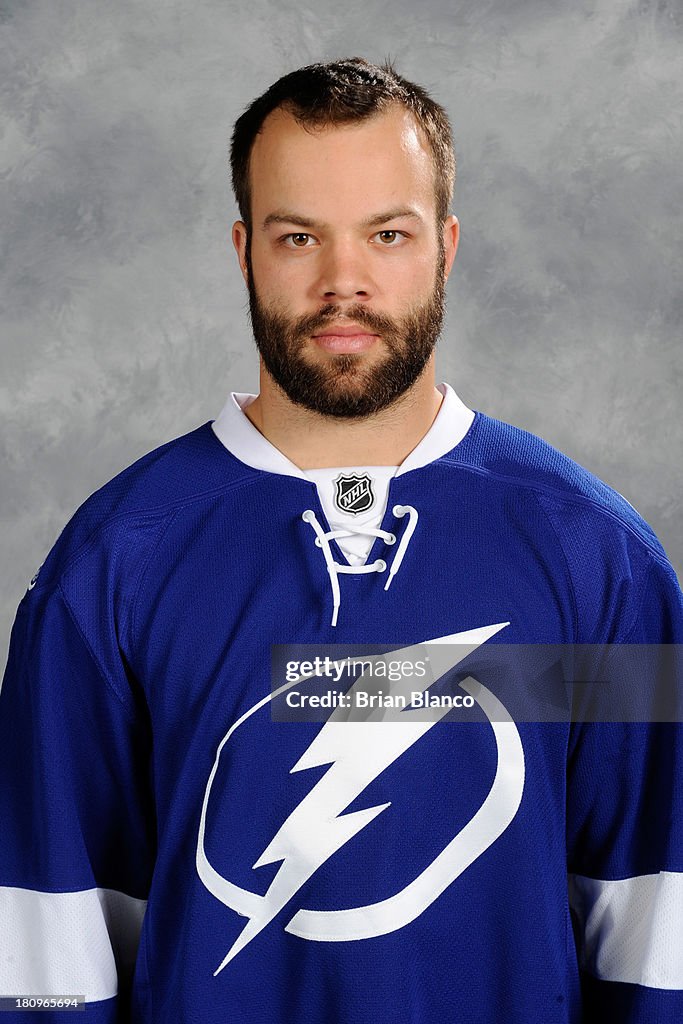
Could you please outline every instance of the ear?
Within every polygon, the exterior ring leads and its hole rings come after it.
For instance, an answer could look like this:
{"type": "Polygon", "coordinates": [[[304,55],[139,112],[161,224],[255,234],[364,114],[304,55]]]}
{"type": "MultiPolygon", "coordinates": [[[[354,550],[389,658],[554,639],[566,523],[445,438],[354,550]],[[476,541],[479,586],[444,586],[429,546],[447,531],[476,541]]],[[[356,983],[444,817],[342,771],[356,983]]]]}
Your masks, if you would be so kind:
{"type": "Polygon", "coordinates": [[[241,220],[234,223],[232,229],[232,241],[238,256],[240,267],[245,284],[248,284],[248,273],[247,269],[246,256],[248,240],[248,232],[246,224],[241,220]]]}
{"type": "Polygon", "coordinates": [[[443,227],[443,239],[445,254],[444,280],[448,279],[457,250],[459,239],[459,223],[456,215],[451,215],[445,219],[443,227]]]}

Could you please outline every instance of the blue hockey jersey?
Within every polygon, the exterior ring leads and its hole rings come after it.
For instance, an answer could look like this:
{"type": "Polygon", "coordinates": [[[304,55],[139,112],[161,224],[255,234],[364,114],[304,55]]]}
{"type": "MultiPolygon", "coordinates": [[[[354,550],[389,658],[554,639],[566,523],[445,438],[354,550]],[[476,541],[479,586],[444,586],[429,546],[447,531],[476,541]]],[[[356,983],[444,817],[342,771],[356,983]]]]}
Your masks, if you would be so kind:
{"type": "MultiPolygon", "coordinates": [[[[88,498],[63,531],[18,606],[0,700],[0,997],[82,995],[92,1024],[226,1024],[447,1024],[576,1024],[589,1021],[672,1024],[683,1020],[683,728],[675,722],[515,721],[495,687],[475,690],[477,720],[457,721],[451,713],[408,723],[280,720],[273,713],[273,645],[366,645],[396,653],[460,643],[483,651],[491,644],[679,644],[683,639],[683,594],[657,537],[625,499],[539,438],[450,400],[452,433],[444,445],[443,422],[391,476],[378,526],[359,516],[345,533],[369,536],[367,559],[352,564],[343,553],[344,529],[331,529],[316,483],[261,438],[252,450],[241,436],[252,429],[231,396],[222,415],[148,453],[88,498]]],[[[370,506],[365,473],[338,481],[347,511],[370,506]]],[[[26,1001],[13,1021],[67,1020],[64,1010],[36,1010],[26,1001]]]]}

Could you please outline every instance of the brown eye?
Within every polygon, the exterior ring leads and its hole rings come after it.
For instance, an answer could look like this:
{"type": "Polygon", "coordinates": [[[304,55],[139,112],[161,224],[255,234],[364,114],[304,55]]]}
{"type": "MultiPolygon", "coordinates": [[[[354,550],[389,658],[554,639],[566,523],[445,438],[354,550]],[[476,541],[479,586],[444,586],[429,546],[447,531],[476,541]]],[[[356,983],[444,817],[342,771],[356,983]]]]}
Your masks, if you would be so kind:
{"type": "Polygon", "coordinates": [[[393,242],[397,236],[397,232],[394,230],[385,230],[378,233],[384,242],[393,242]],[[390,236],[388,238],[385,236],[390,236]]]}
{"type": "Polygon", "coordinates": [[[305,247],[307,240],[310,237],[305,233],[297,233],[290,236],[295,246],[300,247],[305,247]]]}

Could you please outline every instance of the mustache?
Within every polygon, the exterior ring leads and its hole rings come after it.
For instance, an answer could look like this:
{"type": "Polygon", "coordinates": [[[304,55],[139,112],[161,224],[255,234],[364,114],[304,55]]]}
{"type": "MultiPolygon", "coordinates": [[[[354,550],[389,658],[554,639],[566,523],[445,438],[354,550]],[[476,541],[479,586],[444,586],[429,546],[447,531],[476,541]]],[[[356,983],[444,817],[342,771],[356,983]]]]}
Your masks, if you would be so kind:
{"type": "Polygon", "coordinates": [[[352,306],[343,310],[335,305],[326,305],[316,312],[300,318],[296,322],[294,329],[296,334],[309,334],[327,326],[330,322],[351,321],[376,333],[390,332],[396,329],[396,323],[390,318],[368,310],[361,305],[352,306]]]}

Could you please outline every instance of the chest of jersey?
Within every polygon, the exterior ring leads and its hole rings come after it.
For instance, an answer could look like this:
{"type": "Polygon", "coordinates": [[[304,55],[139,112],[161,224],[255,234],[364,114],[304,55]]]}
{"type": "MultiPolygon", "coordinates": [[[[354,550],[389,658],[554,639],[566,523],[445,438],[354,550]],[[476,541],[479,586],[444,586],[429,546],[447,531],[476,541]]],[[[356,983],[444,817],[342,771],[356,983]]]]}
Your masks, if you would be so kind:
{"type": "MultiPolygon", "coordinates": [[[[187,901],[188,941],[194,924],[215,935],[215,954],[208,968],[227,986],[270,958],[267,950],[286,945],[300,964],[314,947],[319,968],[340,955],[358,965],[383,935],[387,952],[406,928],[419,946],[443,915],[466,931],[468,918],[487,904],[486,919],[496,920],[491,877],[502,879],[512,863],[525,865],[504,899],[519,903],[552,858],[561,865],[563,845],[563,769],[567,733],[564,725],[515,724],[494,692],[481,693],[468,722],[451,712],[407,726],[364,721],[273,720],[273,645],[321,645],[321,652],[366,644],[400,653],[439,638],[463,634],[477,645],[504,640],[508,643],[558,642],[571,637],[571,607],[563,588],[559,555],[534,508],[485,502],[476,477],[455,490],[437,465],[421,485],[409,475],[392,481],[383,527],[399,535],[404,523],[391,516],[395,503],[411,504],[419,519],[389,591],[380,572],[340,575],[341,603],[337,627],[330,626],[331,591],[328,567],[303,514],[309,508],[327,525],[313,485],[303,481],[262,480],[191,512],[184,508],[170,525],[143,582],[136,612],[137,646],[130,659],[146,693],[152,719],[160,852],[155,885],[171,886],[187,901]],[[528,832],[543,807],[544,845],[528,832]]],[[[554,898],[534,903],[535,927],[566,933],[565,880],[558,870],[554,898]]],[[[378,537],[367,559],[391,561],[392,550],[378,537]]],[[[163,910],[155,914],[152,891],[149,927],[163,928],[163,910]]]]}

